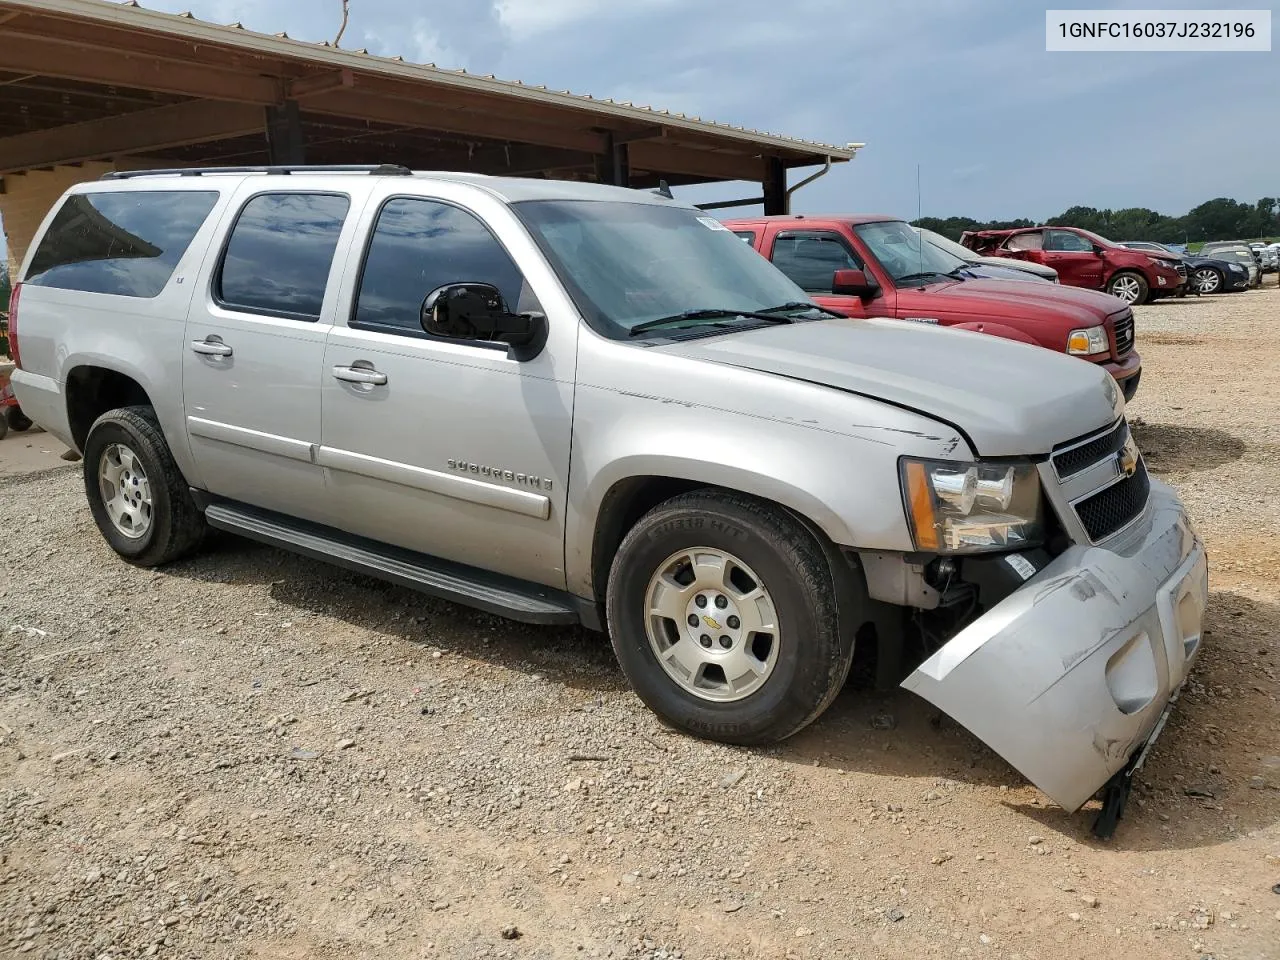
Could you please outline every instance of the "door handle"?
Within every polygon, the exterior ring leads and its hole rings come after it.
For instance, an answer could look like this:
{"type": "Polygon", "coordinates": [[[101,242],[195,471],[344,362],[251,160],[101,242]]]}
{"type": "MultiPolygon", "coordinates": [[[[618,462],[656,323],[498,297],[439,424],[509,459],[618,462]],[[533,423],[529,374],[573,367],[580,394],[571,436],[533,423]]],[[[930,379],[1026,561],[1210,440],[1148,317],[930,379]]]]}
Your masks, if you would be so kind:
{"type": "Polygon", "coordinates": [[[191,348],[195,353],[206,356],[229,357],[233,355],[233,349],[228,345],[219,341],[206,339],[191,341],[191,348]]]}
{"type": "Polygon", "coordinates": [[[388,381],[386,374],[381,373],[370,367],[340,366],[334,366],[332,370],[333,377],[341,381],[360,384],[377,385],[385,385],[388,381]]]}

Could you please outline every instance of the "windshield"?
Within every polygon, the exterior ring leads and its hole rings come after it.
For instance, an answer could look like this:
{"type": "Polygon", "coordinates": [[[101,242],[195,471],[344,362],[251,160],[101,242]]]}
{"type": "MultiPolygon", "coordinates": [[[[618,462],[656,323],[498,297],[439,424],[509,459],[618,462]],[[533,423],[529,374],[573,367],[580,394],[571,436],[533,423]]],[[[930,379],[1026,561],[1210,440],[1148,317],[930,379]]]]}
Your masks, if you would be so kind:
{"type": "Polygon", "coordinates": [[[1252,254],[1247,250],[1243,248],[1217,248],[1210,251],[1207,255],[1218,259],[1235,260],[1250,263],[1255,262],[1252,254]]]}
{"type": "Polygon", "coordinates": [[[919,235],[904,221],[882,221],[856,225],[855,231],[882,266],[897,282],[922,284],[948,275],[968,262],[942,250],[930,243],[923,243],[919,235]]]}
{"type": "MultiPolygon", "coordinates": [[[[788,304],[810,304],[809,296],[717,220],[688,208],[615,201],[525,201],[513,205],[590,324],[605,336],[622,338],[640,325],[694,311],[762,311],[788,304]]],[[[672,329],[654,330],[655,335],[670,336],[672,329]]]]}
{"type": "Polygon", "coordinates": [[[970,263],[975,262],[979,259],[978,255],[960,244],[933,231],[921,228],[917,228],[920,235],[931,245],[955,257],[970,263]]]}

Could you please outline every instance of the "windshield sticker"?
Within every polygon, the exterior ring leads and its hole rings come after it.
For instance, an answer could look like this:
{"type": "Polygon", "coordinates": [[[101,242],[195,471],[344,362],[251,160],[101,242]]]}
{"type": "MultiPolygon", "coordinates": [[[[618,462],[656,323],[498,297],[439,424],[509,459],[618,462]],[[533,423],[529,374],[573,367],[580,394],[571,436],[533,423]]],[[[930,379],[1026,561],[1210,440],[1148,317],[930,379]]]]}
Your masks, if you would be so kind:
{"type": "Polygon", "coordinates": [[[1021,577],[1023,581],[1029,580],[1037,572],[1035,566],[1023,556],[1016,554],[1011,554],[1006,556],[1006,561],[1011,568],[1021,577]]]}
{"type": "Polygon", "coordinates": [[[728,232],[728,228],[721,222],[711,217],[697,217],[698,220],[710,229],[728,232]]]}

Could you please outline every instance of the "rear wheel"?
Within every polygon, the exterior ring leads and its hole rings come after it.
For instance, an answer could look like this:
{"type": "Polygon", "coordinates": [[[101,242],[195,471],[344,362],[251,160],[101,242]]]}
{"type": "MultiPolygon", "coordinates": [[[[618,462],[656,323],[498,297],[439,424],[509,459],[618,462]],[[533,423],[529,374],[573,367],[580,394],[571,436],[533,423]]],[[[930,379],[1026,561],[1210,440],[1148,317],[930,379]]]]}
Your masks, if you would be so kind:
{"type": "Polygon", "coordinates": [[[1128,271],[1123,271],[1114,275],[1108,283],[1107,292],[1131,305],[1139,305],[1146,302],[1149,294],[1149,287],[1144,277],[1139,273],[1128,271]]]}
{"type": "Polygon", "coordinates": [[[1192,282],[1197,292],[1201,294],[1211,294],[1221,291],[1224,280],[1222,274],[1213,267],[1202,267],[1193,271],[1192,282]]]}
{"type": "Polygon", "coordinates": [[[739,494],[706,491],[683,495],[654,508],[627,534],[614,559],[608,584],[607,613],[613,647],[625,674],[641,700],[668,723],[696,735],[729,743],[754,744],[785,739],[813,721],[833,700],[846,679],[853,656],[852,634],[839,628],[833,578],[821,545],[801,523],[774,506],[739,494]]]}
{"type": "Polygon", "coordinates": [[[94,519],[106,540],[121,557],[139,566],[156,566],[176,559],[198,546],[205,529],[203,517],[191,498],[189,488],[176,465],[151,407],[127,407],[106,412],[93,424],[84,445],[84,478],[87,496],[94,519]]]}

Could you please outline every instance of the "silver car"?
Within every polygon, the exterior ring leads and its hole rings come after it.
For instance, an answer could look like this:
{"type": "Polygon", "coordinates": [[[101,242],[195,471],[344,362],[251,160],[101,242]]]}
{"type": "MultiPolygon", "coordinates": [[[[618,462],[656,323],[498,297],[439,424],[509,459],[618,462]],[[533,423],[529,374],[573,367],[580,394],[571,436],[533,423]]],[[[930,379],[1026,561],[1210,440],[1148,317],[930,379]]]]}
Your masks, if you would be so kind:
{"type": "Polygon", "coordinates": [[[665,195],[587,184],[378,169],[184,171],[122,175],[72,188],[48,215],[22,267],[14,325],[17,395],[28,414],[82,454],[89,509],[108,544],[128,562],[154,567],[193,552],[209,525],[525,622],[607,629],[621,667],[640,698],[675,728],[730,743],[754,744],[784,739],[818,718],[845,684],[857,645],[874,645],[882,683],[903,684],[965,724],[1065,808],[1074,811],[1106,784],[1121,793],[1199,652],[1207,586],[1207,555],[1174,491],[1148,475],[1112,377],[1094,366],[1022,343],[919,325],[832,317],[716,220],[665,195]]]}

